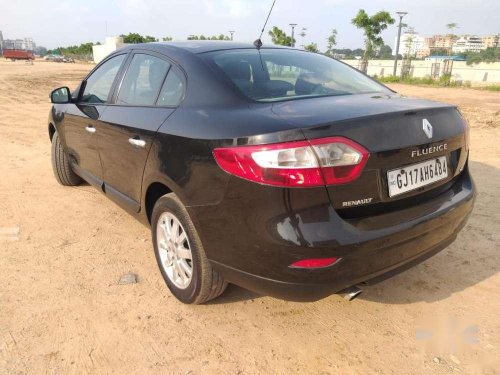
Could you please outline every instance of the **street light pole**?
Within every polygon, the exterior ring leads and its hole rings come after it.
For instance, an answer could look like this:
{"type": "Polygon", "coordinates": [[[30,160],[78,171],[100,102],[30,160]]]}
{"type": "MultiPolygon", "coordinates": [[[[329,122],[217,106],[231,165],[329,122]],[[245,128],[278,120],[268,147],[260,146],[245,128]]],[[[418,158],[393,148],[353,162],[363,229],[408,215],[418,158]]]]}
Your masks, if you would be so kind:
{"type": "Polygon", "coordinates": [[[295,47],[294,32],[294,28],[298,25],[294,23],[290,23],[292,24],[288,24],[292,27],[292,36],[291,47],[295,47]]]}
{"type": "Polygon", "coordinates": [[[402,18],[407,14],[409,13],[405,12],[396,12],[400,18],[399,22],[398,33],[397,41],[396,46],[395,59],[393,72],[393,76],[396,76],[397,66],[399,50],[400,41],[402,25],[402,18]]]}
{"type": "Polygon", "coordinates": [[[229,31],[229,32],[231,36],[230,39],[231,37],[231,41],[233,41],[233,36],[235,32],[236,31],[229,31]]]}

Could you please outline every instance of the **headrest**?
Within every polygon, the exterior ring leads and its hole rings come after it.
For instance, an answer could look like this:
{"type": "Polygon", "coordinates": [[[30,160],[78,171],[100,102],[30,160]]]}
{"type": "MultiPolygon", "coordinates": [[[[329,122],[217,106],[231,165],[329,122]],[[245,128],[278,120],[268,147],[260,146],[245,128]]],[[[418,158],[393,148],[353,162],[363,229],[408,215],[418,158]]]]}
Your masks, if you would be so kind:
{"type": "Polygon", "coordinates": [[[233,80],[243,80],[250,81],[251,77],[251,69],[250,64],[246,61],[238,61],[234,62],[231,62],[225,65],[223,69],[226,74],[233,80]]]}
{"type": "Polygon", "coordinates": [[[295,91],[297,95],[308,95],[313,93],[315,89],[321,85],[323,81],[314,73],[302,73],[297,79],[295,86],[295,91]]]}

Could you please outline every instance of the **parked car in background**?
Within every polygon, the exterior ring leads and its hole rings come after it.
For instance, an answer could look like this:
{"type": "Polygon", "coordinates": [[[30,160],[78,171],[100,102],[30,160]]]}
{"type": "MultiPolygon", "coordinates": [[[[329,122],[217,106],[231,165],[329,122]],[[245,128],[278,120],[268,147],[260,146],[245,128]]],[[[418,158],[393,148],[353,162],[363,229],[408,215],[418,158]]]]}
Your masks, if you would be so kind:
{"type": "Polygon", "coordinates": [[[203,303],[222,294],[228,282],[265,294],[292,300],[315,300],[337,292],[347,292],[351,299],[360,293],[359,284],[375,282],[415,265],[449,245],[464,225],[475,201],[475,191],[468,167],[469,142],[467,124],[455,106],[404,97],[339,61],[317,54],[289,48],[268,47],[256,48],[250,44],[193,41],[182,43],[153,43],[128,46],[114,52],[94,68],[72,94],[66,86],[53,91],[48,125],[54,173],[60,184],[74,186],[85,180],[151,228],[155,254],[161,273],[172,293],[184,303],[203,303]]]}

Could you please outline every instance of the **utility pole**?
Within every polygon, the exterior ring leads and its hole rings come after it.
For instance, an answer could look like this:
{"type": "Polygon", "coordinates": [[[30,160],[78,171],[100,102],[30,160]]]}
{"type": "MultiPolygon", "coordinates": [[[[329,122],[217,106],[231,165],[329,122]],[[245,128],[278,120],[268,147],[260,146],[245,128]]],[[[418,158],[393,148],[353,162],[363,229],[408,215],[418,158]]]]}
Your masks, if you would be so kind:
{"type": "Polygon", "coordinates": [[[402,25],[402,18],[407,14],[409,13],[405,12],[396,12],[400,18],[399,23],[398,30],[398,34],[396,46],[395,59],[393,72],[393,76],[396,76],[397,66],[399,50],[400,41],[402,25]]]}
{"type": "Polygon", "coordinates": [[[235,32],[235,31],[232,30],[230,31],[229,32],[231,36],[230,38],[232,42],[233,40],[233,36],[235,32]]]}
{"type": "Polygon", "coordinates": [[[292,40],[291,43],[291,47],[295,47],[294,32],[294,30],[297,25],[298,24],[292,23],[290,24],[289,24],[292,28],[292,32],[291,36],[292,40]]]}

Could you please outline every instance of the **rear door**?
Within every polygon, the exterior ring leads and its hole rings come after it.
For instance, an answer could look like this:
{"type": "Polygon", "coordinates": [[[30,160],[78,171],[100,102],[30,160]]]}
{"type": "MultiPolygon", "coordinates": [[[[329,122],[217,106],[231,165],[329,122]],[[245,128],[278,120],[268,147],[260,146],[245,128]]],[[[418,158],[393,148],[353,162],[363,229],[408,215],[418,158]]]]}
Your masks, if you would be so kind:
{"type": "Polygon", "coordinates": [[[76,104],[68,104],[60,132],[63,138],[72,163],[76,171],[89,182],[98,186],[102,185],[103,173],[99,155],[97,143],[98,121],[99,117],[103,114],[112,96],[112,87],[121,67],[125,60],[127,54],[121,54],[110,58],[97,67],[86,80],[86,84],[84,90],[76,104]]]}
{"type": "Polygon", "coordinates": [[[155,134],[166,119],[172,114],[180,100],[181,94],[176,100],[171,100],[171,91],[173,86],[183,93],[184,79],[180,77],[175,79],[181,70],[172,66],[171,62],[161,55],[144,51],[135,51],[131,57],[122,79],[115,91],[113,102],[99,119],[100,131],[98,137],[100,155],[103,167],[105,190],[110,197],[123,207],[134,212],[139,212],[143,173],[145,164],[155,134]]]}

